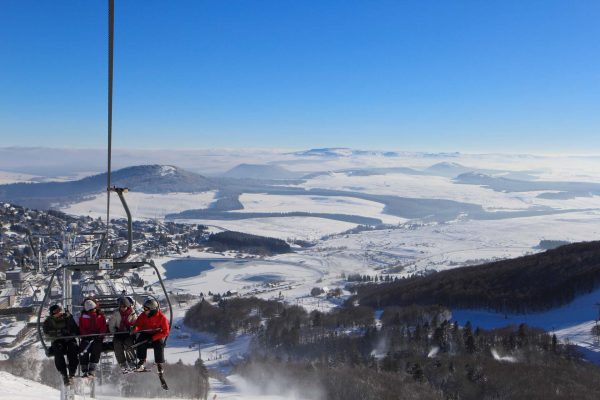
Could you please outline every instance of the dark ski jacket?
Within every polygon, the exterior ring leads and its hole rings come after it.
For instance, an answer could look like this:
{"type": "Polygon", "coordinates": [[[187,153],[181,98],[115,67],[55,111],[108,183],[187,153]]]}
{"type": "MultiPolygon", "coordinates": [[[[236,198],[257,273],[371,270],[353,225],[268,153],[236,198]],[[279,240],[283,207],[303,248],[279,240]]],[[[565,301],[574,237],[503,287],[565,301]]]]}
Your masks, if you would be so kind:
{"type": "Polygon", "coordinates": [[[55,340],[63,336],[70,336],[79,335],[79,329],[72,315],[68,312],[64,312],[57,316],[48,316],[45,320],[42,327],[43,331],[47,338],[51,340],[55,340]]]}

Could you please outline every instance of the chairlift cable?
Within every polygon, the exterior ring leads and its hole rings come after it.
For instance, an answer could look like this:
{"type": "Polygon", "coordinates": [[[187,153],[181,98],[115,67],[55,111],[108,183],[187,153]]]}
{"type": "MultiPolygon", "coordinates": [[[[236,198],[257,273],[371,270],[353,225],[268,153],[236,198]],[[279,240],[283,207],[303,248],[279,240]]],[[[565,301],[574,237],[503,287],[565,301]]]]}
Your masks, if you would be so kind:
{"type": "MultiPolygon", "coordinates": [[[[112,141],[112,108],[113,86],[113,71],[114,23],[114,0],[108,0],[108,125],[108,149],[107,172],[107,203],[106,236],[107,244],[108,244],[109,235],[110,215],[111,176],[111,163],[112,141]]],[[[106,255],[109,256],[109,246],[107,245],[106,250],[106,255]]]]}

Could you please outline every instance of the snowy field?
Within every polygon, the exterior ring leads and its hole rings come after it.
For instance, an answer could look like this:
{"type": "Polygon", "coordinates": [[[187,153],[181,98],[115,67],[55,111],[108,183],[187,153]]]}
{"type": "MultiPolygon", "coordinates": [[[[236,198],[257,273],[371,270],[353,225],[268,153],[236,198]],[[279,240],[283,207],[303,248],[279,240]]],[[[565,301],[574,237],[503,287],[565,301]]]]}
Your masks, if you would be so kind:
{"type": "MultiPolygon", "coordinates": [[[[209,380],[212,389],[209,393],[209,400],[307,400],[311,400],[291,391],[284,391],[284,395],[267,395],[263,394],[261,388],[254,387],[239,376],[231,376],[228,385],[214,379],[209,380]]],[[[30,400],[53,399],[60,399],[60,391],[45,385],[13,375],[0,370],[0,381],[2,384],[2,390],[0,390],[0,399],[13,400],[30,400]]],[[[101,393],[102,388],[99,388],[99,393],[94,397],[103,400],[116,400],[121,399],[124,397],[105,395],[101,393]]],[[[90,396],[75,396],[75,400],[87,400],[90,396]]],[[[144,398],[127,398],[133,400],[147,400],[144,398]]],[[[167,399],[159,397],[154,397],[154,399],[167,399]]]]}
{"type": "Polygon", "coordinates": [[[37,177],[34,175],[4,171],[0,171],[0,184],[5,184],[31,181],[37,177]]]}
{"type": "Polygon", "coordinates": [[[279,195],[255,194],[244,193],[238,198],[243,205],[244,209],[236,212],[264,212],[283,213],[295,211],[315,213],[323,213],[357,215],[379,219],[386,224],[396,224],[407,220],[383,213],[385,205],[381,203],[350,197],[335,197],[308,195],[304,196],[297,195],[293,196],[279,195]]]}
{"type": "MultiPolygon", "coordinates": [[[[135,192],[129,192],[125,195],[127,203],[134,219],[152,219],[156,218],[161,219],[167,214],[172,213],[177,213],[185,210],[197,208],[207,208],[215,199],[216,191],[208,191],[199,193],[177,193],[151,194],[135,192]]],[[[106,193],[101,193],[87,200],[60,208],[65,213],[77,215],[86,215],[94,218],[106,216],[106,193]]],[[[126,214],[122,207],[117,195],[111,196],[111,216],[115,218],[126,218],[126,214]]]]}
{"type": "Polygon", "coordinates": [[[354,228],[357,224],[341,221],[315,217],[268,217],[266,218],[254,218],[239,220],[217,220],[195,219],[183,219],[177,220],[178,223],[201,224],[216,228],[222,230],[227,230],[243,232],[263,236],[277,238],[285,240],[306,240],[310,241],[317,240],[326,235],[342,232],[354,228]]]}
{"type": "Polygon", "coordinates": [[[353,269],[379,269],[396,265],[404,266],[403,274],[407,275],[427,269],[441,270],[467,264],[476,264],[497,259],[511,258],[539,251],[536,247],[541,239],[562,240],[571,242],[592,240],[600,237],[600,211],[589,211],[564,214],[486,221],[456,221],[451,223],[416,226],[407,224],[394,229],[367,231],[352,235],[339,235],[322,242],[309,251],[319,253],[331,268],[342,269],[349,273],[353,269]]]}
{"type": "Polygon", "coordinates": [[[45,385],[15,376],[4,371],[0,371],[0,381],[2,385],[2,390],[0,390],[0,399],[13,400],[29,400],[52,399],[60,399],[60,391],[45,385]]]}
{"type": "Polygon", "coordinates": [[[535,206],[546,206],[558,209],[570,209],[597,208],[600,204],[600,200],[597,196],[581,197],[565,200],[555,200],[536,198],[541,192],[537,191],[523,192],[498,192],[481,186],[454,183],[451,178],[436,176],[389,173],[384,175],[356,176],[340,172],[322,175],[308,180],[299,186],[308,189],[331,189],[360,192],[379,195],[392,195],[400,197],[441,199],[481,205],[487,211],[510,211],[523,210],[535,206]]]}

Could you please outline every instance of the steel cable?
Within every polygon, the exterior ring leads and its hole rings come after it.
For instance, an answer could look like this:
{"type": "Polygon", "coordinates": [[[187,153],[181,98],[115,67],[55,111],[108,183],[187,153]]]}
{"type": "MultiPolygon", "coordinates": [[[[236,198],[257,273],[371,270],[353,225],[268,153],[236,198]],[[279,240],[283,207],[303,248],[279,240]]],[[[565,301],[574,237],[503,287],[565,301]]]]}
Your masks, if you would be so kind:
{"type": "Polygon", "coordinates": [[[114,42],[113,38],[114,34],[114,0],[108,0],[108,149],[107,172],[107,209],[106,232],[106,255],[109,256],[109,252],[110,246],[108,246],[110,219],[110,206],[111,184],[111,164],[112,142],[112,108],[113,86],[113,52],[114,42]]]}

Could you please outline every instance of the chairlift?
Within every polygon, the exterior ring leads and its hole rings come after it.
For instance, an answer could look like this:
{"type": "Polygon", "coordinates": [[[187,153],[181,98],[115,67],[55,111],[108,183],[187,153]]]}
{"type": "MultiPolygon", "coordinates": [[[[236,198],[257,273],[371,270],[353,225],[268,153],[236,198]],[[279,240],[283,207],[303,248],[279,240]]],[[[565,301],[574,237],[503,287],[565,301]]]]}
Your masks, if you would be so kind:
{"type": "MultiPolygon", "coordinates": [[[[141,304],[148,298],[154,298],[168,314],[169,327],[172,327],[173,313],[171,302],[160,273],[152,260],[128,261],[132,248],[132,217],[124,195],[129,189],[111,186],[112,99],[114,8],[114,0],[108,0],[109,30],[109,77],[108,100],[108,136],[107,211],[106,232],[96,232],[79,234],[85,236],[93,236],[99,239],[97,245],[72,240],[74,233],[72,227],[66,226],[63,241],[66,259],[52,271],[42,300],[37,313],[37,333],[43,348],[47,353],[50,346],[45,340],[42,327],[50,305],[56,298],[53,294],[53,288],[60,288],[60,297],[64,309],[73,315],[81,309],[86,293],[93,289],[95,298],[105,312],[110,313],[118,308],[118,299],[123,296],[133,299],[133,306],[141,304]],[[117,194],[127,216],[127,247],[123,254],[115,256],[111,251],[110,240],[110,196],[113,192],[117,194]],[[157,280],[156,284],[146,286],[149,290],[141,292],[139,286],[132,285],[131,275],[138,280],[144,269],[148,269],[157,280]],[[128,284],[116,285],[117,280],[127,280],[128,284]],[[159,288],[160,293],[156,293],[152,286],[159,288]]],[[[79,341],[84,337],[102,337],[106,345],[103,350],[111,349],[113,333],[69,336],[79,341]]],[[[29,243],[35,255],[42,254],[31,239],[29,243]]],[[[64,399],[72,397],[67,392],[63,384],[60,396],[64,399]]],[[[92,381],[91,397],[94,397],[94,385],[92,381]]],[[[47,272],[49,267],[48,262],[45,267],[47,272]]],[[[43,260],[37,260],[41,266],[43,260]]]]}

